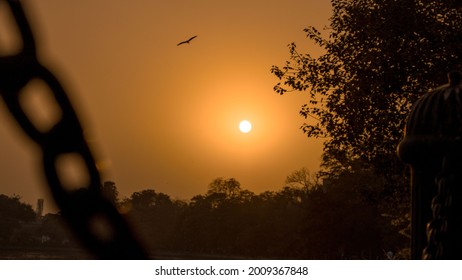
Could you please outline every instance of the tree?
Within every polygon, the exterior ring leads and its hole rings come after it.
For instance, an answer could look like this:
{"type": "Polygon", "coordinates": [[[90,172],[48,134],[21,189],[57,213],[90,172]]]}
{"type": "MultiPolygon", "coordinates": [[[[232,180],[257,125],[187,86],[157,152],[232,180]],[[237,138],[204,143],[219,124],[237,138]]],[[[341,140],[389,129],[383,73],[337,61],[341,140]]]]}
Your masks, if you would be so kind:
{"type": "Polygon", "coordinates": [[[319,185],[319,181],[316,175],[317,174],[313,174],[305,167],[302,168],[293,172],[289,175],[287,176],[285,181],[286,185],[295,187],[299,187],[307,189],[307,190],[315,188],[319,185]]]}
{"type": "Polygon", "coordinates": [[[105,181],[101,189],[103,196],[115,205],[117,205],[119,201],[118,195],[119,195],[115,182],[111,181],[105,181]]]}
{"type": "Polygon", "coordinates": [[[7,196],[3,194],[0,194],[0,243],[7,242],[14,237],[13,234],[15,231],[21,227],[21,223],[34,221],[36,219],[36,215],[31,206],[20,201],[20,197],[16,195],[11,196],[7,196]]]}
{"type": "Polygon", "coordinates": [[[308,38],[325,51],[320,57],[314,57],[309,54],[300,52],[295,43],[289,44],[290,58],[283,67],[273,66],[271,70],[281,81],[273,89],[281,95],[291,91],[302,91],[308,93],[308,103],[302,106],[300,114],[308,120],[300,127],[310,137],[325,137],[323,166],[332,173],[337,173],[351,168],[351,163],[358,160],[389,178],[403,169],[395,154],[396,147],[401,138],[405,120],[413,103],[420,94],[446,81],[446,74],[449,70],[460,69],[462,62],[462,30],[460,26],[462,18],[462,11],[454,8],[448,1],[424,0],[332,0],[333,12],[328,30],[328,36],[324,36],[314,27],[309,27],[304,30],[308,38]]]}
{"type": "Polygon", "coordinates": [[[139,192],[135,192],[131,195],[130,199],[133,209],[138,209],[141,211],[147,210],[147,209],[161,206],[166,205],[171,205],[172,203],[169,196],[163,193],[158,193],[152,189],[147,189],[139,192]]]}
{"type": "Polygon", "coordinates": [[[185,205],[186,204],[178,201],[172,201],[169,195],[150,189],[146,189],[139,192],[135,192],[121,203],[121,207],[128,213],[128,217],[132,220],[136,232],[140,233],[140,237],[144,242],[148,250],[166,250],[171,246],[176,227],[185,205]]]}
{"type": "Polygon", "coordinates": [[[215,194],[220,194],[224,195],[225,198],[232,198],[238,196],[241,190],[240,185],[240,184],[235,178],[225,179],[221,177],[218,177],[209,184],[208,192],[207,193],[208,195],[215,194]]]}

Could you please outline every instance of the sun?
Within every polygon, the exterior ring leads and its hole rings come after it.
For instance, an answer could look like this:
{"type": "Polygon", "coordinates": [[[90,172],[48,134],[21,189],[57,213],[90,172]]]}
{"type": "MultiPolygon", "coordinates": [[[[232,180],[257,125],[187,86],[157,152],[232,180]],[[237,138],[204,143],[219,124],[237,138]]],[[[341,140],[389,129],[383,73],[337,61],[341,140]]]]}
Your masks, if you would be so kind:
{"type": "Polygon", "coordinates": [[[247,133],[251,131],[252,129],[252,125],[248,120],[244,120],[240,122],[239,126],[239,130],[243,133],[247,133]]]}

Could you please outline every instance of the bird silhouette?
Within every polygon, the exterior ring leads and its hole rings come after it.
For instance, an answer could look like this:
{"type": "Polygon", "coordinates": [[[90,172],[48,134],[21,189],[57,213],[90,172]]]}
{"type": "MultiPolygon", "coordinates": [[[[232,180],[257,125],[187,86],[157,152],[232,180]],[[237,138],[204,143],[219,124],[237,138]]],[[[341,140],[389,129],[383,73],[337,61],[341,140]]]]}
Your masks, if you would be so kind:
{"type": "Polygon", "coordinates": [[[187,40],[181,42],[177,44],[177,46],[187,43],[187,44],[191,43],[189,42],[198,36],[194,36],[192,37],[187,40]]]}

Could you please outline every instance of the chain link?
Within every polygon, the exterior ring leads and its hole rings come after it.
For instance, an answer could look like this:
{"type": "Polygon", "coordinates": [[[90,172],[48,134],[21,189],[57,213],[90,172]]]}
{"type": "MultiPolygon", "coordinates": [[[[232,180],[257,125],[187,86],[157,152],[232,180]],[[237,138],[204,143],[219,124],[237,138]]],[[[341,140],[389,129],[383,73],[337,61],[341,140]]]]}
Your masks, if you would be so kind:
{"type": "Polygon", "coordinates": [[[52,73],[38,61],[34,37],[26,16],[19,0],[0,0],[6,2],[18,28],[22,42],[22,48],[17,54],[0,57],[0,93],[9,111],[22,129],[41,149],[44,173],[52,194],[63,215],[75,233],[92,252],[98,257],[106,259],[146,259],[147,255],[142,246],[132,233],[125,220],[118,212],[115,206],[105,199],[101,191],[101,178],[91,151],[87,142],[84,137],[83,130],[76,113],[63,87],[52,73]],[[29,118],[21,105],[20,98],[24,88],[34,78],[43,81],[48,87],[61,111],[61,118],[47,131],[40,131],[29,118]],[[82,159],[85,165],[85,174],[80,175],[90,178],[87,183],[74,190],[67,189],[59,173],[58,158],[69,154],[76,155],[82,159]],[[98,230],[98,225],[104,225],[104,230],[98,230]]]}

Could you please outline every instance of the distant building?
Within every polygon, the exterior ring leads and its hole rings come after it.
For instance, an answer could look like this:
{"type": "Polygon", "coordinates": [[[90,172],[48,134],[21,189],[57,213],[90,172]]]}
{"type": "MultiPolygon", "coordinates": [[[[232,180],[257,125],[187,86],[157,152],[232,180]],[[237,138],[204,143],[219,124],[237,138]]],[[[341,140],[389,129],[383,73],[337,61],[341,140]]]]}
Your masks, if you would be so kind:
{"type": "Polygon", "coordinates": [[[44,203],[44,199],[41,198],[37,200],[36,214],[38,218],[41,218],[43,215],[44,203]]]}

